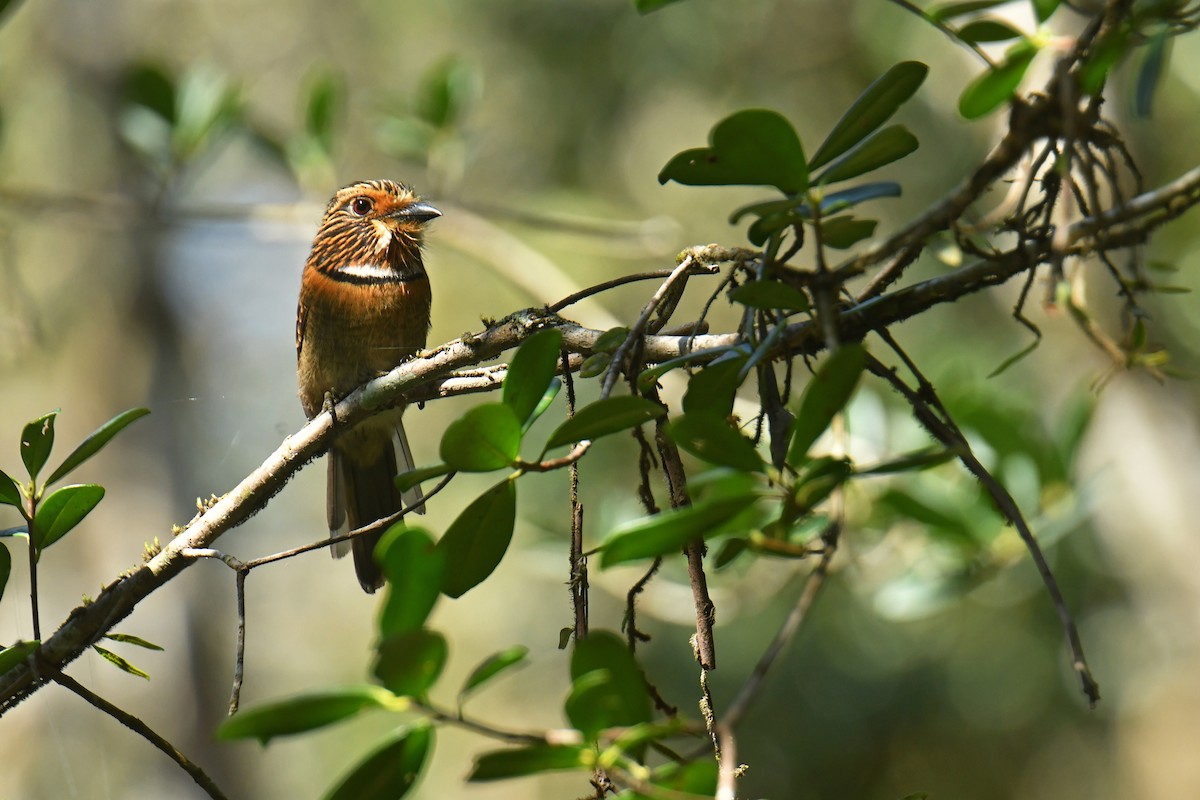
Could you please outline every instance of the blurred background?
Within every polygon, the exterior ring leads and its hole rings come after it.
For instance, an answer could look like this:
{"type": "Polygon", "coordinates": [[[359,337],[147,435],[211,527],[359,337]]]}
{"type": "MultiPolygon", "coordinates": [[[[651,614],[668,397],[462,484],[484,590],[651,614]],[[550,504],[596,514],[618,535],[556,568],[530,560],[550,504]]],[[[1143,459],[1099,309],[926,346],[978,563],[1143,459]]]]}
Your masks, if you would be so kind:
{"type": "MultiPolygon", "coordinates": [[[[153,409],[77,475],[108,487],[105,503],[41,562],[43,627],[52,630],[71,608],[140,560],[144,545],[194,516],[197,498],[226,492],[303,423],[295,389],[294,316],[300,271],[325,201],[336,187],[364,177],[404,179],[446,212],[431,228],[426,259],[434,285],[432,344],[456,337],[490,319],[624,273],[668,266],[685,245],[745,242],[727,213],[761,192],[658,185],[656,173],[677,150],[701,145],[714,122],[743,107],[768,106],[790,118],[811,151],[864,86],[898,60],[928,62],[931,77],[901,115],[923,146],[889,171],[905,195],[876,204],[883,234],[955,185],[988,148],[1002,116],[967,125],[952,110],[978,62],[895,5],[874,0],[693,0],[641,18],[627,0],[404,3],[41,0],[11,7],[0,31],[0,466],[16,475],[21,425],[57,407],[59,452],[126,407],[153,409]]],[[[1196,384],[1117,370],[1062,314],[1045,310],[1040,283],[1026,312],[1047,336],[1039,349],[995,379],[986,376],[1032,339],[1009,315],[1019,287],[1013,284],[936,309],[895,329],[1035,522],[1076,616],[1104,700],[1089,712],[1069,666],[1055,614],[1019,541],[978,498],[978,488],[951,464],[915,478],[855,484],[837,572],[742,726],[737,756],[751,766],[740,786],[745,797],[854,798],[1192,798],[1200,795],[1200,576],[1193,507],[1200,485],[1196,384]]],[[[268,746],[215,743],[232,681],[236,625],[233,572],[213,561],[188,568],[116,628],[165,646],[162,654],[112,645],[153,677],[147,684],[89,654],[70,666],[72,676],[148,722],[209,772],[231,797],[317,797],[397,721],[379,715],[268,746]]],[[[442,600],[432,620],[452,646],[442,703],[481,657],[515,643],[531,648],[530,665],[482,692],[469,709],[508,728],[558,727],[569,678],[558,631],[569,624],[566,473],[525,480],[513,548],[493,578],[458,601],[442,600]]],[[[377,599],[361,594],[349,565],[319,551],[250,574],[244,706],[366,677],[377,599]]],[[[203,797],[180,770],[143,741],[67,692],[50,686],[0,719],[0,798],[203,797]]],[[[717,712],[734,695],[799,593],[807,564],[760,562],[717,573],[717,712]]],[[[1130,72],[1115,79],[1106,112],[1121,125],[1150,187],[1196,165],[1190,131],[1200,120],[1200,47],[1186,36],[1176,45],[1150,120],[1129,116],[1130,72]]],[[[695,718],[698,672],[688,644],[693,615],[685,573],[670,564],[644,594],[639,625],[655,637],[639,653],[667,699],[695,718]]],[[[323,537],[324,466],[307,467],[265,510],[217,544],[246,559],[323,537]]],[[[464,786],[472,755],[496,744],[446,729],[415,797],[570,798],[591,791],[579,774],[464,786]]],[[[620,438],[597,445],[581,467],[590,543],[639,512],[633,493],[632,444],[620,438]]],[[[865,463],[928,443],[893,395],[867,381],[850,411],[851,455],[865,463]]],[[[1196,369],[1196,295],[1147,296],[1151,341],[1185,371],[1196,369]]],[[[1196,269],[1195,212],[1157,235],[1145,257],[1179,269],[1170,282],[1190,288],[1196,269]]],[[[479,397],[429,404],[406,415],[418,462],[433,462],[442,428],[479,397]]],[[[592,570],[592,628],[619,628],[624,595],[640,569],[592,570]]],[[[31,636],[22,544],[6,538],[16,567],[0,608],[0,642],[31,636]]],[[[602,329],[633,318],[650,290],[635,285],[578,310],[579,321],[602,329]]],[[[425,524],[438,535],[489,481],[462,479],[430,505],[425,524]]],[[[1119,338],[1119,309],[1111,284],[1096,280],[1087,298],[1097,320],[1119,338]]],[[[950,269],[929,258],[911,269],[910,281],[950,269]]],[[[690,319],[708,291],[699,287],[676,319],[690,319]]],[[[1066,34],[1080,21],[1064,9],[1052,21],[1066,34]]],[[[0,506],[0,529],[18,521],[0,506]]]]}

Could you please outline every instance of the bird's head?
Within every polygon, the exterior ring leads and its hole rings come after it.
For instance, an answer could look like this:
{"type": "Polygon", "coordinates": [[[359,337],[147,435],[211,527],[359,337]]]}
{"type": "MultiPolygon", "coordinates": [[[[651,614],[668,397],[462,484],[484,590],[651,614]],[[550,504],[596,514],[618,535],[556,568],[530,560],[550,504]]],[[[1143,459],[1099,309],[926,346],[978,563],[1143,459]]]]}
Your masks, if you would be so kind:
{"type": "Polygon", "coordinates": [[[390,268],[404,274],[420,269],[420,249],[425,224],[442,214],[439,210],[422,200],[406,185],[388,180],[375,180],[355,183],[338,190],[327,207],[309,259],[311,266],[324,271],[343,271],[347,269],[375,267],[390,268]]]}

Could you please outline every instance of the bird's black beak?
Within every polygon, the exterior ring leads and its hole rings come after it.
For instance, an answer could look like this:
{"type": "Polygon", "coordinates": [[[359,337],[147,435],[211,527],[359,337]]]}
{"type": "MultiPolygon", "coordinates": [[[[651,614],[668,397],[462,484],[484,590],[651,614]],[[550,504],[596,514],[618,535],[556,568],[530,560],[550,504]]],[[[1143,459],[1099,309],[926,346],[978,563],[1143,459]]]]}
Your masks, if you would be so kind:
{"type": "Polygon", "coordinates": [[[441,216],[442,212],[430,204],[423,202],[415,202],[393,212],[389,216],[400,219],[406,219],[424,223],[441,216]]]}

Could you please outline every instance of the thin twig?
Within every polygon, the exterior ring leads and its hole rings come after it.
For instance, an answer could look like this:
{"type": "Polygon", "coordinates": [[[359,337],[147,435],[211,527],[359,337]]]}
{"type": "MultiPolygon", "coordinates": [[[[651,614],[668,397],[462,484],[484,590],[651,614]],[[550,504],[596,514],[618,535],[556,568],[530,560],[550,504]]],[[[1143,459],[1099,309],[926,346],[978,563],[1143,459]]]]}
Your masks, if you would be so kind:
{"type": "Polygon", "coordinates": [[[232,716],[238,709],[240,702],[240,693],[244,679],[244,658],[246,639],[245,590],[245,582],[249,569],[239,569],[236,573],[236,595],[238,623],[234,675],[228,711],[228,715],[232,716]]]}
{"type": "MultiPolygon", "coordinates": [[[[575,641],[579,642],[588,635],[588,576],[586,559],[583,555],[583,534],[584,508],[579,498],[579,466],[577,460],[570,464],[570,488],[571,538],[569,556],[569,582],[572,599],[575,641]]],[[[573,417],[576,409],[576,397],[569,353],[564,349],[560,355],[560,366],[566,391],[567,419],[573,417]]]]}
{"type": "Polygon", "coordinates": [[[228,800],[226,795],[218,788],[212,778],[167,740],[157,733],[144,722],[91,691],[65,673],[60,672],[53,677],[54,681],[83,699],[93,706],[144,738],[174,761],[178,766],[184,770],[207,795],[215,800],[228,800]]]}

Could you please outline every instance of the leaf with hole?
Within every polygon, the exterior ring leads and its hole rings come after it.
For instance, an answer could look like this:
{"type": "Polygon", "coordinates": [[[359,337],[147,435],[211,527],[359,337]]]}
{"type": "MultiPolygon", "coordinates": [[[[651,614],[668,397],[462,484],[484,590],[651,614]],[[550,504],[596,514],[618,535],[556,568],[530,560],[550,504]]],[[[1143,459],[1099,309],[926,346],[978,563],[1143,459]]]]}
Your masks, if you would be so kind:
{"type": "Polygon", "coordinates": [[[485,683],[490,681],[501,674],[524,663],[530,649],[522,645],[516,645],[493,654],[486,659],[475,668],[468,677],[459,693],[459,700],[460,704],[464,698],[485,683]]]}
{"type": "Polygon", "coordinates": [[[440,448],[440,458],[455,471],[480,472],[492,471],[514,465],[518,455],[522,436],[521,422],[511,406],[501,403],[487,403],[474,408],[449,425],[443,435],[440,448]]]}
{"type": "Polygon", "coordinates": [[[808,451],[850,399],[865,367],[866,353],[861,343],[848,343],[840,347],[829,356],[809,381],[794,411],[796,416],[787,461],[791,466],[798,466],[806,459],[808,451]]]}
{"type": "Polygon", "coordinates": [[[350,686],[324,690],[314,693],[268,703],[255,708],[242,710],[227,719],[217,728],[216,736],[219,740],[228,741],[253,738],[265,745],[273,738],[301,733],[320,728],[352,717],[365,710],[387,708],[395,698],[383,688],[372,686],[350,686]]]}
{"type": "Polygon", "coordinates": [[[893,116],[899,108],[913,96],[928,75],[928,66],[920,62],[908,61],[895,65],[863,91],[830,132],[809,163],[809,169],[813,170],[831,161],[861,142],[893,116]]]}
{"type": "Polygon", "coordinates": [[[516,512],[516,482],[506,478],[484,493],[463,510],[438,542],[437,549],[443,554],[445,567],[441,590],[449,597],[457,598],[487,578],[497,567],[504,555],[512,538],[516,512]]]}
{"type": "Polygon", "coordinates": [[[325,795],[324,800],[398,800],[408,794],[421,774],[434,739],[434,729],[426,723],[400,728],[373,750],[325,795]]]}
{"type": "Polygon", "coordinates": [[[978,77],[964,90],[959,101],[959,113],[968,120],[978,119],[990,113],[1013,97],[1037,51],[1037,46],[1028,40],[1024,40],[1009,49],[1004,62],[995,68],[988,70],[978,77]]]}
{"type": "Polygon", "coordinates": [[[471,782],[481,782],[533,775],[549,771],[572,770],[590,770],[594,762],[594,753],[592,748],[579,745],[537,745],[493,751],[479,755],[467,780],[471,782]]]}
{"type": "Polygon", "coordinates": [[[151,413],[148,408],[134,408],[117,415],[103,424],[76,447],[46,481],[47,486],[64,477],[98,452],[121,431],[131,423],[151,413]]]}
{"type": "Polygon", "coordinates": [[[401,523],[391,526],[376,547],[375,556],[387,578],[387,589],[378,624],[380,639],[421,628],[428,618],[439,596],[445,568],[445,553],[437,548],[429,533],[419,528],[408,528],[401,523]]]}
{"type": "Polygon", "coordinates": [[[45,464],[53,446],[54,440],[54,420],[59,411],[55,410],[26,424],[22,432],[20,442],[20,451],[23,462],[32,481],[36,481],[37,475],[45,464]]]}
{"type": "Polygon", "coordinates": [[[517,420],[524,426],[534,419],[533,414],[553,380],[558,366],[562,339],[562,333],[554,328],[548,328],[533,335],[518,348],[511,361],[502,386],[502,402],[511,408],[517,420]]]}
{"type": "Polygon", "coordinates": [[[44,500],[37,510],[33,528],[34,534],[32,538],[36,549],[41,550],[51,545],[79,524],[96,506],[104,497],[105,491],[103,487],[93,484],[78,484],[60,488],[44,500]]]}
{"type": "Polygon", "coordinates": [[[578,410],[575,415],[562,423],[551,435],[544,449],[548,451],[553,448],[585,440],[591,440],[632,428],[663,416],[667,411],[658,404],[641,397],[623,395],[598,400],[578,410]]]}
{"type": "Polygon", "coordinates": [[[790,122],[776,112],[763,109],[752,109],[735,113],[718,123],[709,134],[710,146],[683,151],[672,158],[658,175],[660,184],[672,180],[687,185],[747,185],[774,186],[786,194],[795,195],[808,188],[808,171],[801,142],[790,122]]]}
{"type": "Polygon", "coordinates": [[[687,543],[695,539],[711,537],[735,531],[736,525],[726,523],[735,522],[739,514],[751,506],[758,497],[754,492],[700,502],[634,520],[615,529],[599,547],[601,554],[601,568],[605,569],[617,564],[680,552],[687,543]]]}
{"type": "Polygon", "coordinates": [[[746,472],[762,472],[763,463],[753,444],[729,424],[724,417],[710,412],[697,411],[684,414],[672,420],[667,429],[668,436],[682,449],[709,463],[746,472]]]}
{"type": "Polygon", "coordinates": [[[834,161],[818,178],[819,183],[826,185],[850,179],[875,170],[901,159],[918,149],[919,143],[916,137],[903,125],[893,125],[876,132],[834,161]]]}
{"type": "Polygon", "coordinates": [[[379,679],[386,689],[400,697],[424,697],[440,675],[448,656],[448,645],[441,633],[425,628],[390,635],[378,644],[372,667],[372,674],[379,679]]]}

